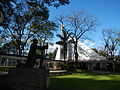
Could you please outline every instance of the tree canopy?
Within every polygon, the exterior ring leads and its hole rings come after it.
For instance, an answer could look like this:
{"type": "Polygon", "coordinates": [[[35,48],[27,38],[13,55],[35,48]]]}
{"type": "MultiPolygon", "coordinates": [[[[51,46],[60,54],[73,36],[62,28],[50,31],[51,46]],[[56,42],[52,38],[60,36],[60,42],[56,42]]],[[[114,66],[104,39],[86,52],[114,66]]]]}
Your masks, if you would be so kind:
{"type": "Polygon", "coordinates": [[[80,38],[83,37],[86,33],[91,31],[94,30],[95,26],[97,25],[97,21],[96,18],[93,17],[84,11],[82,10],[76,10],[78,11],[74,11],[69,15],[61,17],[59,19],[60,22],[63,21],[61,22],[65,24],[64,28],[65,27],[68,31],[69,29],[69,33],[68,33],[72,41],[72,42],[74,45],[75,62],[77,63],[78,61],[78,52],[77,50],[78,40],[82,39],[80,38]]]}
{"type": "Polygon", "coordinates": [[[120,52],[119,49],[119,41],[117,40],[119,37],[119,30],[115,28],[111,28],[109,29],[103,29],[103,35],[104,45],[104,49],[106,50],[103,50],[107,53],[106,56],[107,60],[114,61],[115,57],[115,55],[116,55],[120,52]]]}
{"type": "MultiPolygon", "coordinates": [[[[35,3],[41,4],[39,5],[43,4],[42,5],[58,7],[62,5],[65,5],[70,3],[69,0],[0,0],[0,24],[4,22],[6,22],[10,21],[11,15],[12,15],[14,10],[15,10],[14,6],[19,3],[27,5],[26,4],[26,2],[29,6],[36,7],[37,4],[35,3]]],[[[24,6],[20,5],[23,6],[20,8],[23,8],[25,6],[23,5],[24,6]]]]}
{"type": "Polygon", "coordinates": [[[49,39],[53,37],[54,35],[53,36],[53,31],[55,31],[57,26],[56,25],[54,22],[48,20],[49,16],[49,11],[47,7],[43,4],[38,2],[39,1],[34,2],[34,5],[30,5],[29,2],[23,1],[24,2],[16,1],[14,7],[12,7],[14,11],[13,12],[11,16],[10,15],[10,20],[8,23],[7,21],[2,23],[0,30],[1,32],[1,37],[3,38],[0,38],[6,41],[3,43],[10,43],[11,41],[14,42],[16,53],[20,55],[23,54],[24,51],[26,46],[29,41],[30,37],[32,40],[32,38],[38,36],[36,37],[41,37],[43,41],[44,38],[44,41],[49,39]],[[6,32],[8,33],[5,33],[6,32]]]}

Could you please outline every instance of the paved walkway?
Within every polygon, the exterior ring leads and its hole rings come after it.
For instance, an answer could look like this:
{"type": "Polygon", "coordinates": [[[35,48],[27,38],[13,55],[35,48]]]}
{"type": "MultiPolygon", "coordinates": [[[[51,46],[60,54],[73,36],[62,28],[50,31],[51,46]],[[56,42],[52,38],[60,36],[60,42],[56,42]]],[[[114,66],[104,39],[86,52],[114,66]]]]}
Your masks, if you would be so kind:
{"type": "Polygon", "coordinates": [[[68,71],[66,70],[51,70],[48,72],[53,73],[64,73],[68,71]]]}
{"type": "MultiPolygon", "coordinates": [[[[53,73],[64,73],[68,71],[66,70],[51,70],[48,72],[53,73]]],[[[0,75],[8,75],[8,72],[0,72],[0,75]]]]}

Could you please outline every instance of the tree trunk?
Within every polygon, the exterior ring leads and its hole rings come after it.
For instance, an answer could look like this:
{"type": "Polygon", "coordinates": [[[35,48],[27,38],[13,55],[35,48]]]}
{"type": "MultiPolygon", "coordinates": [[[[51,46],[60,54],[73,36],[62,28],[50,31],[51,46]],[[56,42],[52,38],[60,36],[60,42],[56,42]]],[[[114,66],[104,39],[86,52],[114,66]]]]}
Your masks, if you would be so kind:
{"type": "Polygon", "coordinates": [[[67,51],[67,47],[68,46],[64,45],[64,62],[66,65],[66,60],[65,62],[66,59],[67,51]]]}
{"type": "Polygon", "coordinates": [[[18,55],[22,55],[22,51],[20,46],[19,44],[18,55]]]}
{"type": "Polygon", "coordinates": [[[74,49],[76,50],[74,50],[75,56],[75,69],[77,69],[78,65],[78,58],[77,45],[77,41],[76,41],[74,49]]]}

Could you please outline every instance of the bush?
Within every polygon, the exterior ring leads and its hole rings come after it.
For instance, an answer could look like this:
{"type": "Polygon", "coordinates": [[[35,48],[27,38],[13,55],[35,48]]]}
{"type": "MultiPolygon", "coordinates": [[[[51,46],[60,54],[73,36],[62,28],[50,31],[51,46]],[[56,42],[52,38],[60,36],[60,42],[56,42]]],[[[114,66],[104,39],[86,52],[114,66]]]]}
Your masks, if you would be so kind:
{"type": "Polygon", "coordinates": [[[60,64],[61,69],[67,69],[67,64],[63,63],[60,64]]]}
{"type": "Polygon", "coordinates": [[[8,72],[10,68],[15,68],[17,66],[0,66],[0,71],[7,72],[8,72]]]}

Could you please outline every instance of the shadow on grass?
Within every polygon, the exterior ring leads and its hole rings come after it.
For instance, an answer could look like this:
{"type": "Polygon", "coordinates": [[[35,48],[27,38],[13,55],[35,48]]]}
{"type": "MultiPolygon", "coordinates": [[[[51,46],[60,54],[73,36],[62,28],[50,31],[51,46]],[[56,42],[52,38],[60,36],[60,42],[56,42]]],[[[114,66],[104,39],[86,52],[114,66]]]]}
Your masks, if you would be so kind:
{"type": "Polygon", "coordinates": [[[0,90],[11,90],[9,89],[8,80],[8,75],[0,75],[0,90]]]}
{"type": "MultiPolygon", "coordinates": [[[[120,76],[118,77],[110,75],[103,74],[93,73],[73,73],[73,75],[64,76],[58,77],[60,76],[56,77],[51,77],[50,80],[50,88],[49,86],[48,90],[120,90],[120,78],[118,81],[117,77],[118,79],[120,76]],[[95,78],[99,78],[99,76],[105,76],[109,78],[110,78],[110,80],[106,80],[102,79],[103,80],[98,80],[95,78]],[[86,76],[91,76],[92,78],[85,78],[83,77],[88,77],[86,76]]],[[[2,76],[0,76],[0,90],[10,90],[8,84],[8,76],[6,75],[2,76]]]]}
{"type": "MultiPolygon", "coordinates": [[[[78,78],[72,77],[74,78],[70,77],[71,78],[67,77],[54,77],[50,78],[50,86],[48,90],[120,90],[120,80],[116,80],[116,77],[110,75],[100,74],[103,75],[104,77],[104,75],[109,77],[110,78],[112,79],[108,80],[98,80],[93,78],[94,76],[96,79],[96,77],[101,75],[99,74],[95,73],[93,73],[92,76],[92,78],[86,79],[84,78],[78,78]]],[[[90,73],[82,73],[86,76],[90,76],[90,73]]],[[[79,74],[78,72],[77,74],[79,74]]]]}
{"type": "Polygon", "coordinates": [[[50,80],[50,88],[47,90],[119,90],[120,88],[120,81],[110,81],[100,80],[102,81],[95,80],[85,79],[71,78],[63,78],[65,79],[61,78],[63,79],[53,78],[50,80]]]}

